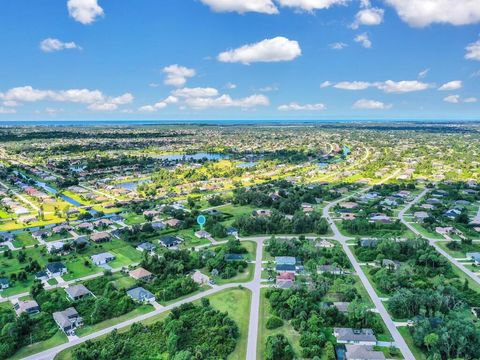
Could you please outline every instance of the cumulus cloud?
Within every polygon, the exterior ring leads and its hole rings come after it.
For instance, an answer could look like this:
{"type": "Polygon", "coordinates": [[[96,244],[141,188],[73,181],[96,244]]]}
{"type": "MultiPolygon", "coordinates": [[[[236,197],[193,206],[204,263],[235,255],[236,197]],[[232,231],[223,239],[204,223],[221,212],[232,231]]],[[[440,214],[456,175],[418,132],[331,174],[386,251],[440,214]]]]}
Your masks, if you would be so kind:
{"type": "Polygon", "coordinates": [[[347,3],[347,0],[277,0],[281,6],[294,8],[298,10],[306,11],[311,12],[315,10],[327,9],[335,5],[342,5],[347,3]]]}
{"type": "Polygon", "coordinates": [[[372,86],[372,84],[368,82],[358,81],[349,82],[347,81],[343,81],[345,82],[340,82],[334,85],[335,88],[345,90],[364,90],[372,86]]]}
{"type": "Polygon", "coordinates": [[[475,103],[479,100],[477,98],[473,97],[468,97],[470,98],[465,98],[464,101],[466,103],[475,103]]]}
{"type": "Polygon", "coordinates": [[[269,106],[269,100],[267,96],[255,94],[244,98],[236,99],[231,98],[229,95],[222,95],[218,97],[200,98],[187,98],[184,103],[189,107],[197,110],[201,110],[209,108],[223,108],[236,107],[245,109],[254,107],[259,106],[269,106]]]}
{"type": "Polygon", "coordinates": [[[458,80],[454,80],[456,81],[451,81],[444,84],[441,87],[440,86],[438,90],[443,91],[447,91],[456,90],[462,88],[462,81],[458,80]]]}
{"type": "Polygon", "coordinates": [[[218,96],[219,93],[217,89],[209,87],[198,87],[194,88],[184,88],[175,90],[171,93],[176,97],[188,98],[209,97],[213,97],[218,96]]]}
{"type": "Polygon", "coordinates": [[[353,108],[356,109],[372,109],[377,110],[388,109],[392,107],[392,105],[390,104],[386,104],[380,101],[371,100],[365,99],[360,99],[353,104],[353,108]]]}
{"type": "Polygon", "coordinates": [[[297,41],[291,40],[284,37],[277,37],[270,39],[266,39],[257,43],[245,45],[239,48],[223,52],[218,55],[218,60],[222,62],[227,62],[234,63],[239,62],[244,64],[248,64],[256,62],[269,62],[290,61],[301,55],[301,49],[297,41]]]}
{"type": "Polygon", "coordinates": [[[292,102],[288,104],[280,105],[277,110],[284,111],[321,111],[326,109],[326,108],[325,104],[321,103],[311,104],[299,104],[295,102],[292,102]]]}
{"type": "Polygon", "coordinates": [[[97,18],[103,16],[104,12],[102,8],[98,5],[98,0],[68,0],[67,5],[68,10],[71,17],[76,21],[81,23],[85,25],[93,23],[97,18]]]}
{"type": "Polygon", "coordinates": [[[193,69],[177,65],[179,64],[174,64],[164,68],[163,71],[166,75],[166,78],[164,82],[167,85],[179,87],[184,86],[188,78],[196,76],[196,71],[193,69]]]}
{"type": "Polygon", "coordinates": [[[326,88],[331,86],[332,84],[333,83],[329,81],[325,81],[320,84],[320,88],[326,88]]]}
{"type": "Polygon", "coordinates": [[[8,104],[8,106],[17,106],[26,102],[50,101],[57,102],[65,102],[87,104],[89,109],[94,110],[113,110],[117,109],[119,105],[129,104],[133,99],[133,95],[129,93],[116,97],[107,96],[98,90],[82,89],[54,90],[50,90],[36,89],[31,86],[14,87],[4,92],[0,92],[0,100],[3,100],[3,105],[8,104]]]}
{"type": "Polygon", "coordinates": [[[333,43],[329,45],[331,49],[337,50],[341,50],[348,46],[346,43],[340,42],[336,42],[334,43],[333,43]]]}
{"type": "Polygon", "coordinates": [[[147,105],[143,106],[138,109],[141,112],[155,112],[162,109],[166,108],[169,104],[173,104],[178,102],[180,100],[174,96],[169,96],[166,98],[158,102],[153,105],[147,105]]]}
{"type": "Polygon", "coordinates": [[[382,82],[375,82],[353,81],[348,81],[340,82],[334,85],[335,88],[345,90],[364,90],[371,87],[376,88],[385,92],[390,93],[404,93],[425,90],[433,86],[432,85],[414,80],[400,81],[396,81],[389,80],[382,82]]]}
{"type": "Polygon", "coordinates": [[[48,38],[43,40],[40,44],[40,49],[44,52],[55,52],[67,49],[76,49],[81,50],[81,47],[79,46],[74,42],[63,42],[60,40],[52,38],[48,38]]]}
{"type": "Polygon", "coordinates": [[[480,40],[475,41],[477,42],[471,43],[465,48],[466,50],[465,59],[471,60],[475,60],[480,61],[480,40]]]}
{"type": "Polygon", "coordinates": [[[355,16],[355,20],[351,26],[354,29],[358,29],[360,25],[373,26],[378,25],[382,23],[384,15],[384,10],[379,8],[367,8],[359,11],[355,16]]]}
{"type": "Polygon", "coordinates": [[[454,25],[462,25],[478,23],[480,20],[480,8],[478,0],[386,0],[387,3],[394,7],[401,19],[413,27],[424,27],[434,23],[444,23],[454,25]]]}
{"type": "Polygon", "coordinates": [[[460,96],[458,95],[451,95],[446,97],[442,100],[449,103],[459,103],[460,101],[460,96]]]}
{"type": "Polygon", "coordinates": [[[357,35],[354,39],[355,42],[359,43],[365,48],[370,48],[372,47],[372,43],[367,33],[364,33],[357,35]]]}
{"type": "Polygon", "coordinates": [[[270,0],[199,0],[204,4],[209,6],[213,11],[220,12],[236,12],[242,14],[248,12],[253,12],[269,14],[277,14],[278,10],[274,3],[270,0]]]}
{"type": "Polygon", "coordinates": [[[409,81],[397,81],[388,80],[383,83],[379,83],[375,84],[377,88],[384,91],[388,93],[404,93],[409,92],[420,91],[425,90],[431,87],[431,85],[426,83],[420,82],[415,80],[409,81]]]}

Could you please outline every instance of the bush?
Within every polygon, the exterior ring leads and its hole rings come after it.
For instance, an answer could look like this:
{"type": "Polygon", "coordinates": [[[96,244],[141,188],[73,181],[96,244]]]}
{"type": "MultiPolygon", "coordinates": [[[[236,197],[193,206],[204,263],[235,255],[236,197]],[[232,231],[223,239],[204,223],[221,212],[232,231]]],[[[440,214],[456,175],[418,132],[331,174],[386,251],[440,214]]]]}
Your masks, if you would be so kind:
{"type": "Polygon", "coordinates": [[[266,324],[266,328],[272,330],[280,327],[283,326],[283,320],[278,317],[274,316],[273,316],[268,319],[266,324]]]}

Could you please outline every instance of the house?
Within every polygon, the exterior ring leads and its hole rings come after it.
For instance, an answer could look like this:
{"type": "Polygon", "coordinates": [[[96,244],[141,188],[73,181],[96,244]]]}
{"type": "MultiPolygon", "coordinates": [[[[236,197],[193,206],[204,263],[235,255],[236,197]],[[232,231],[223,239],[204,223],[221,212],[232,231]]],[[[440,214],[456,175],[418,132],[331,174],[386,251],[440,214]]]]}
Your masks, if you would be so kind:
{"type": "Polygon", "coordinates": [[[56,241],[58,242],[50,242],[46,244],[48,252],[51,253],[56,253],[62,251],[64,248],[65,242],[61,241],[56,241]]]}
{"type": "Polygon", "coordinates": [[[195,237],[196,237],[200,239],[210,239],[212,237],[210,233],[206,231],[202,230],[201,230],[194,233],[195,237]]]}
{"type": "Polygon", "coordinates": [[[476,266],[480,265],[480,252],[474,252],[472,253],[468,253],[466,254],[467,258],[469,258],[473,261],[476,266]]]}
{"type": "Polygon", "coordinates": [[[107,218],[103,218],[93,222],[93,226],[99,228],[105,228],[111,225],[113,225],[113,221],[112,220],[107,218]]]}
{"type": "Polygon", "coordinates": [[[191,277],[194,282],[200,285],[208,284],[209,280],[210,280],[208,276],[204,274],[197,270],[197,271],[194,272],[191,277]]]}
{"type": "Polygon", "coordinates": [[[18,316],[22,314],[22,313],[26,313],[29,315],[35,314],[40,312],[40,308],[38,304],[35,300],[31,300],[25,301],[20,300],[12,305],[15,311],[18,316]]]}
{"type": "Polygon", "coordinates": [[[341,216],[342,220],[347,221],[352,221],[356,219],[356,215],[353,213],[349,212],[347,213],[342,213],[341,216]]]}
{"type": "Polygon", "coordinates": [[[429,215],[427,212],[423,211],[417,211],[419,212],[415,212],[414,215],[415,219],[420,223],[423,223],[425,219],[426,219],[430,216],[429,215]]]}
{"type": "Polygon", "coordinates": [[[0,291],[5,289],[9,288],[9,280],[6,278],[0,278],[0,291]]]}
{"type": "Polygon", "coordinates": [[[232,236],[236,236],[234,237],[238,236],[238,231],[237,229],[233,227],[229,227],[228,229],[227,227],[226,233],[227,231],[227,235],[232,236]]]}
{"type": "Polygon", "coordinates": [[[392,223],[392,221],[390,217],[384,214],[372,214],[371,218],[370,216],[370,221],[373,222],[379,222],[384,224],[388,224],[392,223]]]}
{"type": "Polygon", "coordinates": [[[285,272],[292,273],[296,273],[297,269],[296,265],[284,264],[277,264],[276,267],[276,272],[281,273],[285,272]]]}
{"type": "Polygon", "coordinates": [[[140,244],[135,248],[139,251],[143,252],[147,252],[151,253],[155,250],[156,246],[148,242],[145,242],[140,244]]]}
{"type": "Polygon", "coordinates": [[[326,240],[322,240],[316,243],[316,247],[323,248],[334,248],[335,245],[332,243],[326,240]]]}
{"type": "Polygon", "coordinates": [[[153,274],[147,270],[141,267],[138,268],[129,272],[129,276],[136,280],[146,281],[150,280],[153,276],[153,274]]]}
{"type": "Polygon", "coordinates": [[[385,360],[386,358],[383,352],[379,351],[375,351],[372,346],[356,345],[345,345],[346,351],[344,355],[344,360],[385,360]]]}
{"type": "Polygon", "coordinates": [[[179,245],[180,244],[182,240],[179,238],[175,236],[169,235],[165,236],[160,237],[160,241],[161,245],[167,248],[175,247],[179,245]]]}
{"type": "Polygon", "coordinates": [[[47,275],[49,278],[61,276],[67,273],[68,271],[66,267],[63,263],[59,262],[51,262],[53,263],[48,263],[46,266],[46,271],[47,275]]]}
{"type": "Polygon", "coordinates": [[[398,261],[396,261],[388,259],[383,259],[382,262],[382,266],[385,267],[386,267],[391,270],[397,270],[401,265],[402,264],[398,261]]]}
{"type": "Polygon", "coordinates": [[[160,221],[155,221],[151,223],[151,224],[153,228],[153,229],[158,230],[164,230],[167,226],[164,222],[160,221]]]}
{"type": "Polygon", "coordinates": [[[252,216],[257,217],[270,217],[272,214],[271,210],[265,209],[258,209],[260,210],[255,210],[252,212],[252,216]]]}
{"type": "Polygon", "coordinates": [[[447,211],[443,214],[446,218],[453,220],[455,220],[461,213],[461,211],[457,209],[454,208],[447,211]]]}
{"type": "Polygon", "coordinates": [[[377,340],[372,329],[363,329],[341,328],[334,328],[333,333],[338,343],[343,344],[354,344],[372,346],[377,346],[377,340]]]}
{"type": "Polygon", "coordinates": [[[377,246],[378,242],[377,240],[371,239],[361,239],[360,242],[360,246],[363,247],[373,247],[377,246]]]}
{"type": "Polygon", "coordinates": [[[52,232],[55,234],[58,234],[65,233],[71,230],[71,227],[67,224],[61,224],[63,225],[59,225],[52,228],[52,232]]]}
{"type": "Polygon", "coordinates": [[[224,259],[226,261],[240,261],[244,260],[244,256],[242,254],[228,253],[229,254],[225,254],[224,259]]]}
{"type": "Polygon", "coordinates": [[[443,235],[447,235],[455,231],[453,227],[436,227],[435,230],[438,234],[443,235]]]}
{"type": "Polygon", "coordinates": [[[343,202],[339,204],[340,208],[344,209],[348,209],[350,210],[358,208],[360,206],[355,202],[343,202]]]}
{"type": "Polygon", "coordinates": [[[278,265],[296,265],[297,262],[295,257],[287,256],[278,256],[280,257],[275,257],[275,263],[278,265]]]}
{"type": "Polygon", "coordinates": [[[35,279],[43,281],[47,281],[49,277],[46,271],[40,271],[35,274],[35,279]]]}
{"type": "Polygon", "coordinates": [[[113,261],[115,258],[116,257],[112,254],[108,252],[103,252],[105,253],[96,254],[91,256],[91,259],[94,264],[98,266],[100,265],[104,265],[111,261],[113,261]]]}
{"type": "Polygon", "coordinates": [[[79,224],[76,228],[80,231],[93,231],[94,227],[92,223],[88,222],[86,222],[79,224]]]}
{"type": "Polygon", "coordinates": [[[0,236],[0,242],[2,242],[13,241],[14,239],[14,235],[10,233],[1,233],[0,236]]]}
{"type": "Polygon", "coordinates": [[[328,273],[334,275],[340,275],[344,274],[344,270],[333,265],[319,265],[321,266],[317,266],[317,271],[319,274],[328,273]]]}
{"type": "Polygon", "coordinates": [[[111,237],[111,235],[107,232],[97,232],[89,236],[92,241],[97,243],[106,242],[110,241],[111,237]]]}
{"type": "Polygon", "coordinates": [[[287,289],[291,288],[294,284],[295,280],[295,273],[284,272],[279,274],[276,278],[276,282],[275,286],[278,288],[283,289],[287,289]]]}
{"type": "Polygon", "coordinates": [[[74,335],[76,328],[83,325],[83,319],[79,315],[75,308],[71,307],[62,311],[53,313],[53,318],[59,327],[65,334],[70,335],[74,335]]]}
{"type": "Polygon", "coordinates": [[[134,300],[140,302],[153,302],[155,301],[155,297],[152,293],[145,289],[141,287],[137,287],[127,291],[127,295],[133,299],[134,300]]]}
{"type": "Polygon", "coordinates": [[[181,221],[177,219],[169,219],[168,221],[167,219],[164,223],[169,227],[175,228],[181,225],[181,221]]]}
{"type": "Polygon", "coordinates": [[[50,236],[51,236],[51,232],[48,230],[39,230],[32,233],[32,237],[40,241],[50,236]]]}
{"type": "Polygon", "coordinates": [[[337,308],[337,310],[341,313],[348,313],[348,309],[350,304],[350,302],[335,302],[334,301],[333,306],[337,308]]]}
{"type": "Polygon", "coordinates": [[[65,290],[69,299],[72,301],[76,301],[82,299],[83,297],[93,295],[90,290],[89,290],[82,284],[77,284],[79,285],[74,285],[67,288],[65,290]]]}

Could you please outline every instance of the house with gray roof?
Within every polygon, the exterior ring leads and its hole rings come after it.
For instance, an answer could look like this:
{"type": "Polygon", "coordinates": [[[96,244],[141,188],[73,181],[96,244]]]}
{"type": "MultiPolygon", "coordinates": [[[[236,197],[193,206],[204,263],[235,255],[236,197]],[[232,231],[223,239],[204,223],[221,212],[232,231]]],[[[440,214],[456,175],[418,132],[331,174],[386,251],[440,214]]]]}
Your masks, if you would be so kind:
{"type": "Polygon", "coordinates": [[[96,254],[91,256],[91,259],[94,264],[98,266],[107,264],[109,262],[114,260],[115,258],[116,257],[112,254],[108,252],[103,252],[105,253],[96,254]]]}
{"type": "Polygon", "coordinates": [[[334,328],[333,334],[337,340],[337,343],[344,344],[353,344],[362,345],[377,346],[377,340],[372,329],[363,329],[341,328],[334,328]]]}
{"type": "Polygon", "coordinates": [[[66,267],[63,263],[59,262],[51,262],[53,263],[48,263],[46,266],[46,272],[49,278],[61,276],[66,273],[68,272],[66,267]]]}
{"type": "Polygon", "coordinates": [[[74,335],[76,328],[83,325],[83,320],[78,313],[75,308],[71,307],[63,311],[55,312],[53,314],[53,318],[59,327],[65,334],[70,335],[74,335]]]}
{"type": "Polygon", "coordinates": [[[89,290],[82,284],[77,284],[79,285],[74,285],[67,288],[65,290],[69,299],[73,301],[76,301],[82,299],[83,297],[93,295],[90,290],[89,290]]]}
{"type": "Polygon", "coordinates": [[[17,315],[18,316],[22,314],[22,313],[26,313],[29,315],[35,314],[40,312],[40,308],[38,304],[35,300],[29,300],[25,301],[19,300],[18,302],[14,303],[13,307],[17,315]]]}
{"type": "Polygon", "coordinates": [[[150,292],[142,287],[137,287],[127,291],[127,295],[137,302],[153,302],[156,300],[154,295],[150,292]]]}
{"type": "Polygon", "coordinates": [[[379,351],[375,351],[372,346],[354,345],[345,345],[346,350],[345,355],[345,360],[385,360],[386,358],[383,352],[379,351]]]}
{"type": "Polygon", "coordinates": [[[296,265],[297,262],[295,257],[287,256],[277,256],[279,257],[275,257],[275,261],[276,265],[296,265]]]}

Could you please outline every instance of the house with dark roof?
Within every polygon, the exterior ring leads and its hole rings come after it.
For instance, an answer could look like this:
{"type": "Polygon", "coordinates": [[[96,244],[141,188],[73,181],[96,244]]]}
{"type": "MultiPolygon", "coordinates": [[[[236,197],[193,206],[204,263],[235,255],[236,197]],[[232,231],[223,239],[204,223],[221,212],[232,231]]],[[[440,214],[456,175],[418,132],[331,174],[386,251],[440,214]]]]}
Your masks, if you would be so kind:
{"type": "Polygon", "coordinates": [[[48,263],[46,266],[46,272],[49,278],[54,277],[61,276],[67,273],[68,271],[66,267],[63,263],[59,262],[51,262],[53,263],[48,263]]]}
{"type": "Polygon", "coordinates": [[[156,300],[154,295],[150,292],[142,287],[137,287],[127,291],[127,295],[133,299],[134,301],[141,302],[153,302],[156,300]]]}
{"type": "Polygon", "coordinates": [[[146,242],[140,244],[135,248],[139,251],[144,252],[148,252],[150,253],[154,251],[156,247],[152,243],[146,242]]]}
{"type": "Polygon", "coordinates": [[[89,290],[82,284],[77,284],[79,285],[74,285],[67,288],[65,290],[69,299],[73,301],[76,301],[81,299],[84,297],[88,296],[93,295],[90,290],[89,290]]]}
{"type": "Polygon", "coordinates": [[[162,236],[160,239],[160,244],[165,247],[168,248],[174,247],[179,245],[180,244],[182,240],[179,238],[175,236],[169,235],[165,235],[167,236],[162,236]]]}
{"type": "Polygon", "coordinates": [[[4,289],[5,289],[9,288],[10,282],[9,284],[9,280],[6,278],[0,278],[0,291],[4,289]]]}

